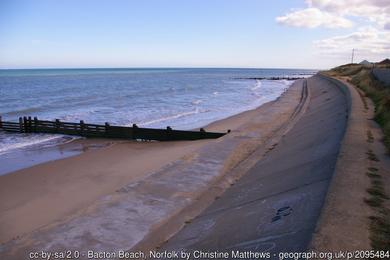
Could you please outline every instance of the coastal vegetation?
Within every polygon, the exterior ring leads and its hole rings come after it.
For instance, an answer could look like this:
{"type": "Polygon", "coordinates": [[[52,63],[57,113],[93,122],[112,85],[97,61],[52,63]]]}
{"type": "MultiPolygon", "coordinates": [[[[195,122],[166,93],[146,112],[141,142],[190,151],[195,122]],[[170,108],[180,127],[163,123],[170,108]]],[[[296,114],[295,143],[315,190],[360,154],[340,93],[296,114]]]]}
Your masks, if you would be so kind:
{"type": "MultiPolygon", "coordinates": [[[[372,100],[375,106],[375,114],[374,119],[381,127],[383,131],[383,141],[389,154],[390,150],[390,72],[390,60],[387,59],[379,63],[348,64],[337,67],[323,73],[329,76],[340,78],[345,80],[351,83],[360,89],[359,93],[366,111],[369,109],[366,98],[366,96],[372,100]]],[[[382,250],[390,247],[390,211],[388,205],[389,198],[384,188],[386,184],[382,175],[385,174],[379,170],[379,159],[373,150],[369,149],[366,152],[367,158],[372,166],[368,168],[366,173],[370,181],[369,187],[366,190],[366,197],[364,201],[375,213],[369,217],[369,224],[371,245],[374,250],[382,250]]],[[[374,137],[371,131],[367,129],[367,143],[372,144],[374,141],[374,137]]]]}
{"type": "MultiPolygon", "coordinates": [[[[327,75],[337,77],[341,77],[353,84],[363,91],[375,104],[375,121],[380,125],[383,130],[384,136],[384,143],[390,153],[390,86],[388,83],[380,81],[374,74],[374,70],[379,69],[388,69],[388,73],[390,74],[390,61],[387,59],[379,63],[374,63],[369,65],[365,64],[348,64],[337,67],[326,72],[327,75]]],[[[367,109],[367,104],[364,105],[367,109]]]]}

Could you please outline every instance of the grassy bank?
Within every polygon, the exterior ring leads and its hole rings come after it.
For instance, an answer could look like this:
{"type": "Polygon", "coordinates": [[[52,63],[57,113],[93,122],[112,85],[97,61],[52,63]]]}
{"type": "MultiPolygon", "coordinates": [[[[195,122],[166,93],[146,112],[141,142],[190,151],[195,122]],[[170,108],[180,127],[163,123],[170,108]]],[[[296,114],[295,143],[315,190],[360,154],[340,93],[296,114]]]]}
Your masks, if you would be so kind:
{"type": "MultiPolygon", "coordinates": [[[[390,86],[376,78],[373,69],[374,66],[381,69],[388,68],[390,73],[390,64],[375,64],[370,66],[357,64],[347,64],[332,69],[323,73],[330,76],[342,78],[348,81],[362,90],[365,94],[360,93],[365,109],[369,109],[365,96],[369,97],[375,105],[375,120],[382,128],[384,137],[383,142],[390,154],[390,86]]],[[[371,245],[373,250],[382,250],[390,248],[390,213],[388,201],[389,197],[384,188],[389,184],[385,182],[384,173],[380,168],[381,162],[373,150],[369,149],[366,154],[371,166],[368,168],[366,174],[370,180],[370,184],[364,192],[366,193],[365,203],[373,210],[374,214],[369,217],[369,223],[371,245]]],[[[367,137],[366,141],[370,144],[374,143],[374,138],[371,131],[367,129],[367,137]]]]}
{"type": "MultiPolygon", "coordinates": [[[[390,153],[390,86],[387,86],[383,83],[377,79],[375,77],[372,71],[372,66],[368,66],[357,64],[347,64],[334,68],[329,71],[325,72],[327,74],[331,76],[344,77],[350,82],[359,88],[374,102],[375,106],[375,120],[382,128],[384,135],[384,143],[390,153]]],[[[389,68],[390,70],[390,65],[383,65],[377,64],[376,67],[385,68],[389,68]]]]}

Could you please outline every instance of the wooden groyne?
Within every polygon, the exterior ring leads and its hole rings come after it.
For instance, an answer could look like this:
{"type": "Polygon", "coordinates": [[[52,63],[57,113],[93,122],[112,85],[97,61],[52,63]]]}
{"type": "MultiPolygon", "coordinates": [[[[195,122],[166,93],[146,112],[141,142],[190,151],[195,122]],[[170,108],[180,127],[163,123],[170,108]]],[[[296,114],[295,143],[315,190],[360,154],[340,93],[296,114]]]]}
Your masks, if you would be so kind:
{"type": "Polygon", "coordinates": [[[232,79],[239,80],[243,80],[241,79],[250,80],[293,80],[304,79],[307,77],[246,77],[242,78],[243,77],[239,78],[234,78],[232,79]]]}
{"type": "Polygon", "coordinates": [[[148,140],[167,141],[188,140],[211,139],[219,138],[223,136],[227,133],[207,132],[201,128],[200,131],[192,131],[174,130],[169,126],[165,129],[142,128],[133,123],[133,127],[118,126],[114,126],[107,123],[103,125],[95,124],[86,124],[82,120],[78,123],[64,122],[57,119],[54,121],[40,120],[36,117],[20,117],[18,122],[12,122],[2,121],[1,116],[0,117],[0,129],[4,131],[18,133],[47,133],[54,134],[75,135],[84,137],[101,138],[131,139],[138,140],[148,140]]]}

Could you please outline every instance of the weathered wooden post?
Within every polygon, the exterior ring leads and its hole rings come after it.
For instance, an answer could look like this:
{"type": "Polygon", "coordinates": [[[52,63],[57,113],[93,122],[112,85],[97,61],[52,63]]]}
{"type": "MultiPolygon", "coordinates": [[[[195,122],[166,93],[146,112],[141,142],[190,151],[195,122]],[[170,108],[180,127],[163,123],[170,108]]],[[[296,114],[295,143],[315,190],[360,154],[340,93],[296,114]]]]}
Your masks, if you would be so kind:
{"type": "Polygon", "coordinates": [[[31,134],[32,130],[32,119],[30,115],[28,118],[28,130],[31,134]]]}
{"type": "Polygon", "coordinates": [[[22,117],[19,117],[19,130],[21,134],[23,131],[23,122],[22,117]]]}
{"type": "Polygon", "coordinates": [[[137,139],[138,130],[137,132],[138,126],[135,124],[132,125],[133,129],[133,134],[132,139],[137,139]]]}
{"type": "Polygon", "coordinates": [[[28,124],[27,117],[23,117],[24,131],[26,134],[28,131],[28,124]]]}
{"type": "Polygon", "coordinates": [[[56,132],[58,132],[60,127],[60,120],[59,119],[55,119],[55,128],[56,132]]]}
{"type": "Polygon", "coordinates": [[[80,120],[80,133],[83,137],[84,134],[85,124],[83,120],[80,120]]]}
{"type": "Polygon", "coordinates": [[[38,118],[36,117],[34,117],[34,132],[37,132],[38,118]]]}
{"type": "Polygon", "coordinates": [[[167,132],[166,139],[167,140],[171,140],[172,130],[173,129],[169,126],[167,126],[166,131],[167,129],[166,134],[167,132]]]}
{"type": "Polygon", "coordinates": [[[206,132],[204,128],[200,128],[200,138],[202,138],[203,139],[205,135],[206,132]]]}
{"type": "Polygon", "coordinates": [[[108,136],[109,132],[110,124],[107,122],[105,122],[105,130],[104,135],[107,136],[108,136]]]}

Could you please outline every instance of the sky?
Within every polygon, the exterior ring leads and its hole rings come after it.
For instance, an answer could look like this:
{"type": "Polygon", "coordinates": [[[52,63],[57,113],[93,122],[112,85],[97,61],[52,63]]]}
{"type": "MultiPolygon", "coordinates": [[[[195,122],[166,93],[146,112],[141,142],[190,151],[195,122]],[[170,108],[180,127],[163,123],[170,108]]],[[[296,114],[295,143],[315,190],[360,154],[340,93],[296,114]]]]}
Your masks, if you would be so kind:
{"type": "Polygon", "coordinates": [[[355,49],[355,61],[359,62],[364,59],[371,61],[379,61],[390,57],[390,0],[134,0],[0,0],[0,69],[19,68],[93,68],[144,67],[194,67],[293,68],[324,69],[351,62],[352,49],[355,49]]]}

